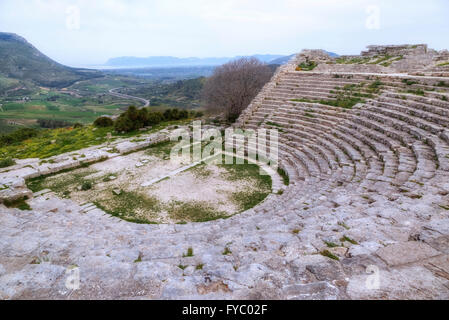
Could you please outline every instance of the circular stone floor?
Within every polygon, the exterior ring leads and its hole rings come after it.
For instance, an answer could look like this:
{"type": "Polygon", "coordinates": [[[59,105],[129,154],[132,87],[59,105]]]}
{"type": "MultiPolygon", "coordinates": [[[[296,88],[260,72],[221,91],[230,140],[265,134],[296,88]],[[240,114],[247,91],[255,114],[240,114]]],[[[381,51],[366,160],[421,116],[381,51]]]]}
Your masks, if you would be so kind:
{"type": "Polygon", "coordinates": [[[28,186],[35,192],[45,189],[50,189],[62,198],[69,198],[81,205],[91,203],[111,214],[131,222],[144,223],[173,223],[202,222],[229,217],[249,209],[262,202],[272,191],[272,176],[261,173],[260,167],[255,164],[219,164],[193,163],[189,161],[174,162],[169,160],[170,144],[162,144],[148,149],[106,160],[84,168],[80,168],[48,177],[37,178],[29,182],[28,186]]]}

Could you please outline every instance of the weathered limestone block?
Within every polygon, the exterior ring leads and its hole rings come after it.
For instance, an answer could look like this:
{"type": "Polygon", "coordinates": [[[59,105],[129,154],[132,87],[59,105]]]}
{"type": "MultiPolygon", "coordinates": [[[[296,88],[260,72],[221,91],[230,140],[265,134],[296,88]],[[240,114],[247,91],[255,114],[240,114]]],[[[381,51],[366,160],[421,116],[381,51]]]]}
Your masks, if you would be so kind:
{"type": "Polygon", "coordinates": [[[120,143],[115,146],[115,147],[121,154],[133,151],[134,150],[138,147],[137,146],[135,143],[127,141],[120,143]]]}
{"type": "Polygon", "coordinates": [[[437,250],[444,253],[449,254],[449,235],[445,235],[437,238],[427,240],[426,243],[427,243],[432,247],[437,250]]]}
{"type": "Polygon", "coordinates": [[[28,197],[28,198],[32,197],[32,192],[26,188],[25,179],[21,177],[0,177],[0,202],[7,200],[13,201],[24,197],[28,197]]]}
{"type": "Polygon", "coordinates": [[[441,253],[431,247],[427,244],[420,242],[411,241],[411,242],[399,243],[390,245],[386,247],[379,249],[376,253],[379,257],[385,261],[388,265],[393,266],[401,265],[422,260],[428,258],[435,256],[441,253]]]}
{"type": "Polygon", "coordinates": [[[422,54],[427,53],[429,47],[425,44],[420,44],[414,45],[407,44],[403,45],[373,45],[367,46],[368,51],[362,51],[361,55],[364,56],[387,55],[394,55],[417,54],[422,54]]]}
{"type": "Polygon", "coordinates": [[[399,269],[395,269],[390,271],[379,269],[374,272],[353,276],[349,281],[347,288],[347,294],[352,299],[389,299],[394,300],[401,299],[448,299],[449,291],[445,284],[443,279],[435,277],[433,273],[424,267],[418,266],[412,266],[399,269]]]}
{"type": "Polygon", "coordinates": [[[364,72],[375,73],[385,73],[385,74],[393,72],[394,70],[388,67],[377,65],[369,65],[347,64],[325,64],[325,63],[317,66],[314,71],[318,72],[341,73],[347,72],[352,73],[364,72]]]}
{"type": "Polygon", "coordinates": [[[10,178],[17,177],[26,179],[34,177],[39,175],[38,170],[37,170],[32,167],[26,167],[22,168],[10,171],[3,174],[1,175],[4,177],[12,177],[10,178]]]}
{"type": "MultiPolygon", "coordinates": [[[[39,264],[30,264],[21,270],[15,273],[2,276],[0,279],[0,299],[11,299],[18,298],[25,290],[30,293],[34,293],[34,296],[39,296],[39,292],[43,292],[50,290],[65,272],[66,268],[48,263],[43,263],[39,264]]],[[[40,298],[44,298],[46,294],[42,293],[40,298]]]]}
{"type": "Polygon", "coordinates": [[[306,270],[312,273],[318,281],[326,281],[341,280],[345,278],[345,274],[339,262],[332,260],[330,260],[323,263],[316,264],[312,265],[307,265],[306,270]]]}
{"type": "Polygon", "coordinates": [[[287,300],[335,300],[338,298],[339,292],[338,288],[328,282],[322,281],[308,284],[299,284],[287,286],[282,289],[283,294],[287,300]]]}
{"type": "Polygon", "coordinates": [[[9,189],[1,190],[0,193],[0,203],[6,200],[12,201],[24,198],[25,197],[31,198],[33,194],[31,191],[25,188],[7,188],[9,189]]]}
{"type": "Polygon", "coordinates": [[[51,164],[47,166],[47,170],[44,171],[50,171],[50,173],[55,173],[60,171],[77,167],[80,165],[80,162],[76,160],[66,160],[66,161],[58,163],[51,164]]]}

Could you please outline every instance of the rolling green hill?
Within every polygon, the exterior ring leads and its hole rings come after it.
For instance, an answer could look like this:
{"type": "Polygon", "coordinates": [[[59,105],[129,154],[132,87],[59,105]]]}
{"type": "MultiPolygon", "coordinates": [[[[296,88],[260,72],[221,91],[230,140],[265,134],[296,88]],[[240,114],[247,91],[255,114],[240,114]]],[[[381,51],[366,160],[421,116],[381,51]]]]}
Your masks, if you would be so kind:
{"type": "Polygon", "coordinates": [[[0,90],[10,90],[15,81],[28,82],[39,86],[61,88],[69,86],[77,81],[100,77],[103,75],[99,71],[92,70],[71,68],[58,63],[43,54],[23,38],[15,34],[7,33],[0,33],[0,90]]]}

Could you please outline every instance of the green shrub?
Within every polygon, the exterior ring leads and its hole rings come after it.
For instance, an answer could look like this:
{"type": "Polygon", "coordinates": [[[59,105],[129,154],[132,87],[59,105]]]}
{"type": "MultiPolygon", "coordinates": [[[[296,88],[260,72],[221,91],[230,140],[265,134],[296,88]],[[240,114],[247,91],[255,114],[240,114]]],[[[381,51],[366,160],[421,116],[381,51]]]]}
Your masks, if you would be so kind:
{"type": "Polygon", "coordinates": [[[111,118],[107,117],[98,117],[94,122],[94,126],[97,127],[112,127],[114,124],[113,120],[111,118]]]}
{"type": "Polygon", "coordinates": [[[189,114],[187,110],[181,110],[179,113],[179,119],[185,119],[189,118],[189,114]]]}
{"type": "Polygon", "coordinates": [[[83,183],[81,187],[81,190],[84,191],[91,190],[93,186],[91,182],[87,181],[83,183]]]}
{"type": "Polygon", "coordinates": [[[39,134],[39,130],[30,128],[21,128],[11,133],[2,135],[0,137],[0,147],[15,144],[31,138],[36,136],[39,134]]]}
{"type": "Polygon", "coordinates": [[[114,127],[117,132],[128,132],[132,131],[134,127],[133,123],[127,116],[122,114],[116,121],[114,127]]]}
{"type": "Polygon", "coordinates": [[[142,108],[137,111],[137,115],[136,126],[139,127],[135,129],[139,129],[145,126],[149,125],[149,116],[148,111],[146,108],[142,108]]]}
{"type": "Polygon", "coordinates": [[[303,63],[299,64],[296,70],[299,71],[310,71],[316,68],[318,64],[314,61],[308,61],[304,62],[301,62],[303,63]]]}
{"type": "Polygon", "coordinates": [[[12,158],[8,157],[9,158],[1,159],[0,160],[0,168],[4,168],[9,167],[16,164],[14,160],[12,158]]]}
{"type": "Polygon", "coordinates": [[[64,128],[72,126],[73,125],[69,122],[61,120],[49,119],[38,119],[37,122],[41,128],[55,129],[56,128],[64,128]]]}
{"type": "Polygon", "coordinates": [[[165,121],[170,121],[183,119],[187,119],[189,116],[189,114],[187,110],[181,110],[174,108],[176,109],[169,109],[164,111],[163,116],[165,121]]]}
{"type": "Polygon", "coordinates": [[[115,123],[115,130],[119,132],[129,132],[137,130],[142,128],[147,125],[158,124],[157,120],[154,124],[154,116],[150,114],[146,108],[138,109],[134,106],[130,106],[126,112],[122,113],[115,123]]]}
{"type": "Polygon", "coordinates": [[[156,125],[163,121],[164,116],[163,115],[161,112],[150,112],[148,115],[148,125],[156,125]]]}

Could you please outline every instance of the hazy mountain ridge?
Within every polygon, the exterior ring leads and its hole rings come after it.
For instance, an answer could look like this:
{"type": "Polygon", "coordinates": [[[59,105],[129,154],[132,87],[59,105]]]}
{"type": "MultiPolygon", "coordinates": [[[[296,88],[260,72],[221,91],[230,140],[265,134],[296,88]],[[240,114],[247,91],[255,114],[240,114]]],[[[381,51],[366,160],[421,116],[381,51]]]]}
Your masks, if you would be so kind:
{"type": "MultiPolygon", "coordinates": [[[[228,57],[218,57],[196,58],[198,57],[181,58],[169,56],[153,56],[151,57],[122,57],[112,58],[107,61],[105,65],[113,67],[169,67],[192,66],[216,66],[221,65],[235,59],[243,57],[244,56],[228,57]]],[[[283,55],[259,54],[250,56],[256,58],[264,62],[269,63],[274,60],[284,57],[283,55]]]]}
{"type": "MultiPolygon", "coordinates": [[[[281,65],[286,63],[297,54],[291,54],[293,55],[285,56],[270,61],[270,64],[277,64],[281,65]]],[[[339,57],[339,55],[338,54],[333,52],[325,51],[329,56],[334,57],[339,57]]]]}

